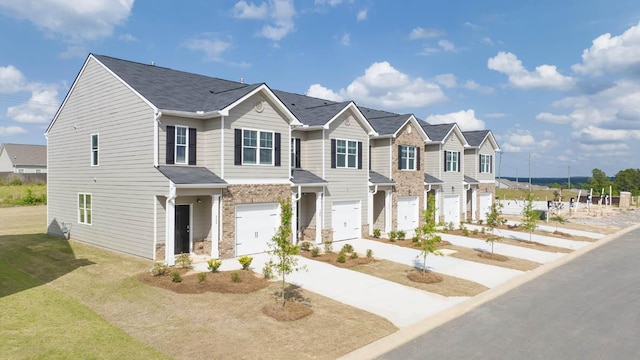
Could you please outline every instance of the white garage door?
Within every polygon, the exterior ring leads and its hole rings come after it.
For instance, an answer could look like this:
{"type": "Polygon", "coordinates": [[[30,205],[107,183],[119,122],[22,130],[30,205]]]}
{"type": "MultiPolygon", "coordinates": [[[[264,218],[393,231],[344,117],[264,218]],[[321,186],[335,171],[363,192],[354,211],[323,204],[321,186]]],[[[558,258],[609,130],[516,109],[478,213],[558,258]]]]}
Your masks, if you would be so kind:
{"type": "Polygon", "coordinates": [[[355,201],[356,202],[334,202],[332,205],[332,216],[333,240],[335,241],[359,238],[360,236],[361,210],[359,202],[355,201]]]}
{"type": "Polygon", "coordinates": [[[460,222],[460,200],[459,195],[445,195],[443,201],[443,206],[444,222],[448,224],[453,223],[457,227],[460,222]]]}
{"type": "Polygon", "coordinates": [[[484,220],[482,221],[486,220],[487,214],[490,210],[492,203],[492,193],[480,193],[479,196],[479,219],[484,220]]]}
{"type": "Polygon", "coordinates": [[[279,203],[262,203],[260,204],[245,204],[236,206],[236,226],[235,230],[236,238],[236,256],[266,252],[268,249],[268,243],[275,234],[280,222],[279,203]]]}
{"type": "Polygon", "coordinates": [[[397,200],[397,226],[398,230],[402,230],[408,232],[412,232],[418,227],[419,217],[418,196],[409,196],[407,197],[399,197],[397,200]]]}

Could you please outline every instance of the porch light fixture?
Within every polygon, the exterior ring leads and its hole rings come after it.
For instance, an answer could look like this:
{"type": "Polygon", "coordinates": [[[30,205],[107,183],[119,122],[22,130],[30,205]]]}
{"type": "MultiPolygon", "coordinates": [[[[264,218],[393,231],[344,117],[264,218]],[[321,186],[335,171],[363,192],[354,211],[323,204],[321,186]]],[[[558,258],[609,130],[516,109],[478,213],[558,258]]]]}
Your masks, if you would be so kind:
{"type": "Polygon", "coordinates": [[[196,201],[198,204],[202,203],[202,200],[199,198],[198,197],[196,201]]]}
{"type": "Polygon", "coordinates": [[[453,186],[451,188],[453,194],[455,191],[455,187],[453,186]]]}

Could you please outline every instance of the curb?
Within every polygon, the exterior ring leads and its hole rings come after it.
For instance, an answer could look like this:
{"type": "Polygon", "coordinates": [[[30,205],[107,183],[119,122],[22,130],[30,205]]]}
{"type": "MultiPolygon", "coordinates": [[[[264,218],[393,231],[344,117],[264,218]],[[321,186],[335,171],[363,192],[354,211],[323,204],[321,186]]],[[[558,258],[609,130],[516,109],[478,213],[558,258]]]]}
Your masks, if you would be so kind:
{"type": "Polygon", "coordinates": [[[514,278],[499,286],[488,290],[476,296],[409,327],[400,329],[396,332],[358,349],[346,354],[338,359],[344,360],[361,359],[372,359],[381,356],[389,351],[410,341],[425,333],[458,317],[524,284],[557,268],[630,232],[640,228],[640,223],[609,235],[589,245],[570,253],[554,262],[545,264],[514,278]]]}

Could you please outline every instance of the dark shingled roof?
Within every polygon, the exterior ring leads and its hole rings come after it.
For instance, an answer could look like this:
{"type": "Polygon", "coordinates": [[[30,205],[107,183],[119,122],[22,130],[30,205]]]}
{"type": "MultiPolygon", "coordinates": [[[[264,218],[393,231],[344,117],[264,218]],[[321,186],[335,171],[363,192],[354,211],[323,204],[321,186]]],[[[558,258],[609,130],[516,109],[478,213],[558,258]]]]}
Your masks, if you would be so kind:
{"type": "Polygon", "coordinates": [[[463,181],[469,184],[479,184],[479,181],[470,177],[465,175],[463,179],[465,180],[463,181]]]}
{"type": "Polygon", "coordinates": [[[428,137],[433,141],[443,141],[446,136],[451,130],[455,125],[455,123],[442,124],[438,124],[434,125],[423,122],[421,124],[428,137]]]}
{"type": "Polygon", "coordinates": [[[158,166],[158,170],[165,176],[175,184],[198,184],[202,185],[211,184],[216,184],[225,185],[227,183],[208,169],[204,167],[180,166],[158,166]]]}
{"type": "Polygon", "coordinates": [[[412,115],[410,114],[399,114],[363,107],[359,107],[361,111],[370,123],[376,132],[380,135],[391,135],[396,133],[399,129],[412,115]]]}
{"type": "Polygon", "coordinates": [[[324,125],[347,106],[351,102],[336,102],[283,91],[278,90],[274,90],[275,94],[296,117],[303,124],[311,126],[317,126],[324,125]]]}
{"type": "Polygon", "coordinates": [[[327,181],[316,175],[306,170],[298,169],[293,169],[292,172],[292,177],[291,181],[296,185],[313,184],[322,184],[327,183],[327,181]]]}
{"type": "Polygon", "coordinates": [[[184,72],[158,66],[139,63],[106,56],[93,54],[95,58],[102,63],[154,105],[161,109],[191,112],[203,111],[205,112],[223,109],[262,84],[256,84],[252,85],[184,72]]]}
{"type": "Polygon", "coordinates": [[[424,176],[424,183],[429,184],[442,184],[445,183],[441,180],[431,175],[425,173],[424,176]]]}
{"type": "Polygon", "coordinates": [[[374,171],[369,171],[369,181],[373,184],[395,184],[395,181],[380,174],[374,171]]]}
{"type": "Polygon", "coordinates": [[[14,166],[22,165],[23,166],[47,166],[47,149],[46,145],[17,144],[5,143],[2,147],[9,157],[14,166]]]}
{"type": "Polygon", "coordinates": [[[470,146],[476,147],[480,146],[482,142],[486,137],[490,131],[488,130],[479,130],[477,131],[467,131],[463,132],[463,134],[470,146]]]}

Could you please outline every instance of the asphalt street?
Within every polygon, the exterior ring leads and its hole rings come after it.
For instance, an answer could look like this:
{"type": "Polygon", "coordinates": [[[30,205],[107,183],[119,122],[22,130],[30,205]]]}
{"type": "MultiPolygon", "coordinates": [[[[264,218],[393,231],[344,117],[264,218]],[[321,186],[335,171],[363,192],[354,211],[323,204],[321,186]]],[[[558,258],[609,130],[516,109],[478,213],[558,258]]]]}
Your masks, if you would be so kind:
{"type": "Polygon", "coordinates": [[[534,359],[640,359],[640,229],[636,229],[493,300],[383,355],[381,359],[513,359],[523,360],[534,359]]]}

